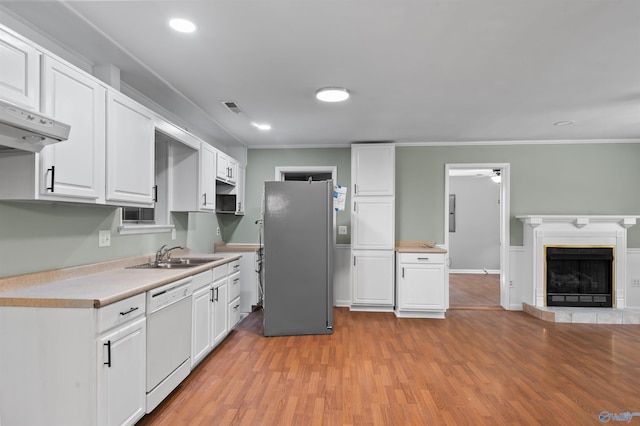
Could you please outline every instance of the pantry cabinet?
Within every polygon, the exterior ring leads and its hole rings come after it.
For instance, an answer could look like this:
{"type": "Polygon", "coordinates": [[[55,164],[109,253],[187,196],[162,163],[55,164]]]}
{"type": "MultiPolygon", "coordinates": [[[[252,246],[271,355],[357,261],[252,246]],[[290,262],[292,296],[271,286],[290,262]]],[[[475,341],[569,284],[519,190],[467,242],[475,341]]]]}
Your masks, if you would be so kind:
{"type": "Polygon", "coordinates": [[[445,253],[397,253],[396,276],[397,304],[395,311],[397,317],[444,318],[446,309],[446,292],[445,253]]]}
{"type": "Polygon", "coordinates": [[[141,207],[152,207],[154,203],[154,193],[155,177],[154,164],[155,160],[154,151],[155,141],[154,136],[155,122],[154,115],[146,108],[118,92],[109,90],[107,94],[107,136],[106,151],[107,155],[106,172],[106,198],[108,204],[141,207]]]}
{"type": "Polygon", "coordinates": [[[40,87],[40,52],[32,45],[17,37],[8,31],[0,28],[0,98],[7,101],[35,111],[39,111],[40,87]]]}
{"type": "Polygon", "coordinates": [[[384,311],[392,311],[394,306],[394,271],[395,261],[394,257],[395,237],[395,145],[391,143],[370,143],[366,144],[353,144],[351,148],[353,193],[352,198],[352,283],[352,299],[350,309],[355,310],[384,311]]]}

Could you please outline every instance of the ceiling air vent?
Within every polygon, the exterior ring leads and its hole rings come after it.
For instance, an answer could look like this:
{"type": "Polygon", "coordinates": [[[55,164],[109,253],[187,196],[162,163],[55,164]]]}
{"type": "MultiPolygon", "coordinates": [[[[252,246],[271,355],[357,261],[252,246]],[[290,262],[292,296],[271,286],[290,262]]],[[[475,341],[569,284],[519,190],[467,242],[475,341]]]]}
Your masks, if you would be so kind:
{"type": "Polygon", "coordinates": [[[238,114],[242,112],[238,105],[233,101],[222,101],[223,104],[227,109],[236,114],[238,114]]]}

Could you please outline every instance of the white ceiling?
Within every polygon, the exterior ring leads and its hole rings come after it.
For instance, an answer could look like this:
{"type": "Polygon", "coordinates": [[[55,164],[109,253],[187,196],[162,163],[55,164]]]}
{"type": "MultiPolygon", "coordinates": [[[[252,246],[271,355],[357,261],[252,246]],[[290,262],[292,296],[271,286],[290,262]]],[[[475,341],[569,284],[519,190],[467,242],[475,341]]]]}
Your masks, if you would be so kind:
{"type": "Polygon", "coordinates": [[[440,142],[640,139],[640,0],[330,0],[70,1],[65,4],[54,1],[0,1],[13,14],[22,17],[69,48],[97,64],[110,63],[120,68],[123,81],[185,119],[204,133],[226,145],[241,144],[250,147],[345,145],[353,141],[440,142]],[[323,86],[343,86],[350,90],[353,98],[342,104],[324,104],[314,99],[314,91],[323,86]],[[174,33],[166,24],[170,17],[186,17],[197,23],[198,31],[190,35],[174,33]],[[220,102],[234,100],[244,113],[233,115],[220,102]],[[271,123],[272,131],[262,132],[250,125],[251,120],[271,123]],[[574,121],[572,126],[553,126],[559,121],[574,121]]]}

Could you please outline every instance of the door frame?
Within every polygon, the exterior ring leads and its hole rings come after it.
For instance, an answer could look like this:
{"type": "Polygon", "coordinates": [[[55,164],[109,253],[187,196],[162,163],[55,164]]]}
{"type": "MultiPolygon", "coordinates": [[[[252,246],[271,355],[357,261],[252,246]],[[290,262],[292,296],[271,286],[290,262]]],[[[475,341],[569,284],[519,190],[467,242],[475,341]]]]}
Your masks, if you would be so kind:
{"type": "MultiPolygon", "coordinates": [[[[334,186],[337,182],[337,166],[275,166],[275,181],[284,181],[285,173],[291,172],[296,173],[308,172],[317,173],[331,173],[334,186]]],[[[336,212],[333,208],[333,231],[334,239],[337,235],[337,223],[336,212]]]]}
{"type": "Polygon", "coordinates": [[[444,246],[449,251],[449,210],[448,206],[450,193],[449,174],[451,169],[496,169],[500,170],[501,179],[500,188],[500,300],[500,305],[506,310],[510,310],[510,163],[445,163],[445,170],[444,213],[444,246]]]}

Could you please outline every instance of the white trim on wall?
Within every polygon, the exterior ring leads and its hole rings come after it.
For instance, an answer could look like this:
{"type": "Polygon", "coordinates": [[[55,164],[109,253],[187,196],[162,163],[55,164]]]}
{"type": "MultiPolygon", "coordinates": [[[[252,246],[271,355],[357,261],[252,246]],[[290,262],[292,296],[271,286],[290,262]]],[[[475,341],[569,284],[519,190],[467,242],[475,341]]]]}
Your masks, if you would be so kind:
{"type": "Polygon", "coordinates": [[[509,269],[510,257],[509,252],[510,230],[510,163],[445,163],[445,178],[444,205],[444,227],[443,229],[445,246],[448,251],[449,245],[449,216],[448,203],[450,191],[449,186],[449,173],[451,169],[500,169],[501,173],[500,198],[501,202],[500,207],[500,266],[501,270],[500,283],[500,305],[505,309],[510,309],[510,274],[509,269]]]}

